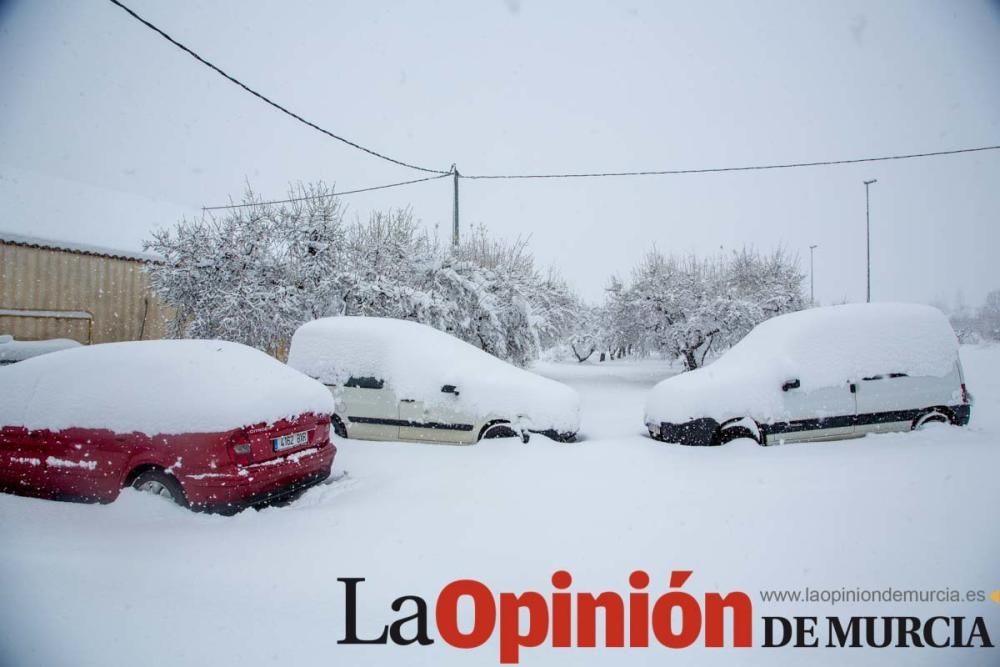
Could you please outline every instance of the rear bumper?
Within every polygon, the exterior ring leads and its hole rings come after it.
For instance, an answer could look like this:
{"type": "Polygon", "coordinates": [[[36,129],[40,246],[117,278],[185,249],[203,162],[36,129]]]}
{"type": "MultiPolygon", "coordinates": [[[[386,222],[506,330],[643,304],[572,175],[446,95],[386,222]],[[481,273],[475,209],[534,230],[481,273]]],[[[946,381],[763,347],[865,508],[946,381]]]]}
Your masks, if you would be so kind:
{"type": "Polygon", "coordinates": [[[248,507],[267,504],[292,496],[329,478],[336,453],[336,446],[329,444],[310,452],[306,451],[290,454],[284,458],[244,467],[234,467],[223,472],[187,475],[180,478],[190,507],[195,510],[222,513],[232,513],[248,507]]]}
{"type": "Polygon", "coordinates": [[[954,415],[954,423],[960,426],[966,426],[970,422],[972,406],[970,403],[953,406],[951,408],[954,415]]]}
{"type": "Polygon", "coordinates": [[[331,473],[332,465],[324,468],[299,479],[292,483],[281,487],[251,495],[238,501],[212,505],[192,505],[192,509],[213,513],[230,514],[252,507],[262,506],[285,500],[291,499],[308,489],[321,483],[327,479],[331,473]]]}

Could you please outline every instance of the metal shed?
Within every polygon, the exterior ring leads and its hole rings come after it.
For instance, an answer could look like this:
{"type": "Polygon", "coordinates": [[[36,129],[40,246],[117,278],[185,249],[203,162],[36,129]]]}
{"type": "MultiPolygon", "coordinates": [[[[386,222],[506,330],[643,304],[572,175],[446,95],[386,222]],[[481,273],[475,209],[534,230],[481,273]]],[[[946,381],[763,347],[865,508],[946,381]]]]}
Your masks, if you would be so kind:
{"type": "Polygon", "coordinates": [[[158,261],[156,256],[0,232],[0,334],[11,334],[19,340],[36,340],[54,338],[71,338],[83,343],[94,343],[163,338],[166,318],[165,309],[150,291],[144,265],[158,261]]]}

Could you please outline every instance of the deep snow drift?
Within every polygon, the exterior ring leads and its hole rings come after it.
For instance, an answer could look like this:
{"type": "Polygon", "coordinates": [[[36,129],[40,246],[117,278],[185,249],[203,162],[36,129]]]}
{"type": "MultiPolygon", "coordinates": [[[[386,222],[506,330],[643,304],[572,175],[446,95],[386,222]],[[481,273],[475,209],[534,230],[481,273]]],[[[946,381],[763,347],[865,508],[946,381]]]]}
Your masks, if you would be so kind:
{"type": "Polygon", "coordinates": [[[119,433],[142,432],[150,435],[192,432],[219,432],[259,423],[270,423],[309,412],[333,414],[333,402],[326,389],[319,383],[300,374],[262,352],[236,343],[200,340],[158,340],[83,346],[39,356],[0,369],[0,424],[56,431],[70,427],[105,428],[119,433]]]}
{"type": "MultiPolygon", "coordinates": [[[[1000,550],[1000,347],[962,349],[969,386],[978,398],[970,428],[930,427],[919,433],[879,435],[843,442],[760,447],[744,439],[719,448],[691,448],[656,442],[643,435],[642,401],[652,384],[671,369],[660,361],[541,365],[540,369],[578,387],[584,403],[581,443],[559,445],[546,439],[490,441],[471,447],[338,441],[337,472],[350,471],[346,479],[312,490],[290,507],[245,512],[231,519],[191,514],[161,500],[128,491],[112,506],[85,506],[0,495],[0,664],[100,666],[112,664],[319,665],[498,665],[497,639],[467,652],[437,642],[429,648],[337,645],[344,632],[344,589],[336,577],[366,577],[359,598],[359,631],[369,636],[397,617],[388,606],[395,597],[416,593],[432,603],[445,583],[464,577],[480,579],[495,591],[552,591],[549,576],[559,567],[571,571],[574,591],[628,591],[627,576],[636,567],[652,573],[651,591],[666,592],[671,569],[693,569],[688,593],[746,591],[754,601],[754,615],[983,615],[991,631],[1000,628],[1000,605],[993,603],[896,605],[763,603],[757,590],[805,588],[1000,589],[997,566],[1000,550]]],[[[995,665],[1000,663],[1000,649],[881,650],[707,649],[686,649],[524,649],[521,665],[928,665],[995,665]]],[[[763,638],[760,624],[754,626],[754,644],[763,638]]]]}

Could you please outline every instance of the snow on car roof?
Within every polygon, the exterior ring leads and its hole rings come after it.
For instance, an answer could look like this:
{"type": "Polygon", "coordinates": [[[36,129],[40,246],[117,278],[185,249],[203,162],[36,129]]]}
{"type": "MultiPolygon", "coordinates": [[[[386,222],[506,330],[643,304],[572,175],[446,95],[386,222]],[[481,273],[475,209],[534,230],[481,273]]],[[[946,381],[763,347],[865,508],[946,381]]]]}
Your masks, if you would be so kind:
{"type": "Polygon", "coordinates": [[[374,376],[385,381],[400,396],[444,404],[453,403],[481,414],[495,414],[499,417],[514,419],[521,415],[530,415],[539,428],[552,428],[575,431],[578,427],[579,398],[574,390],[560,383],[518,368],[446,333],[416,322],[388,318],[343,316],[316,320],[302,325],[293,336],[288,359],[289,365],[329,385],[342,385],[349,377],[374,376]],[[460,392],[458,398],[440,391],[444,384],[455,385],[460,392]]]}
{"type": "Polygon", "coordinates": [[[108,429],[119,433],[140,432],[152,435],[191,432],[220,432],[257,423],[271,423],[308,412],[332,414],[333,402],[326,388],[260,351],[236,343],[206,340],[160,340],[102,344],[73,348],[39,356],[0,369],[0,425],[55,430],[73,427],[108,429]]]}
{"type": "Polygon", "coordinates": [[[677,422],[704,416],[728,418],[735,416],[780,417],[782,383],[793,379],[800,379],[801,391],[841,385],[849,381],[880,374],[901,373],[916,376],[946,376],[954,367],[958,353],[958,341],[947,319],[939,310],[926,305],[895,303],[870,303],[813,308],[776,317],[760,324],[730,350],[709,366],[665,380],[653,389],[647,402],[646,415],[649,420],[677,422]]]}
{"type": "Polygon", "coordinates": [[[957,355],[958,340],[947,319],[938,309],[925,305],[897,303],[866,303],[814,308],[775,317],[760,324],[718,361],[724,366],[759,365],[770,367],[777,360],[786,363],[802,376],[803,385],[826,386],[842,382],[847,378],[884,373],[897,372],[919,375],[943,376],[949,372],[957,355]]]}

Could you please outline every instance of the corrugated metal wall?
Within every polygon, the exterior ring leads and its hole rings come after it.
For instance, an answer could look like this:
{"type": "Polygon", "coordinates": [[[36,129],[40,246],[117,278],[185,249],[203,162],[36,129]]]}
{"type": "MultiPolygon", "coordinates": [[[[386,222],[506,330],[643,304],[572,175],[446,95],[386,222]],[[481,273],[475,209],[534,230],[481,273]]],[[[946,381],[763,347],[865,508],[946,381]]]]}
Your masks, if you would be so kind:
{"type": "MultiPolygon", "coordinates": [[[[75,311],[89,311],[93,316],[93,343],[162,338],[165,330],[165,311],[149,290],[147,277],[142,270],[142,261],[85,254],[71,251],[15,245],[0,240],[0,309],[75,311]]],[[[9,333],[22,340],[68,337],[87,343],[87,321],[51,317],[27,318],[0,315],[0,334],[9,333]]]]}

